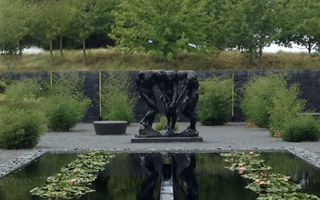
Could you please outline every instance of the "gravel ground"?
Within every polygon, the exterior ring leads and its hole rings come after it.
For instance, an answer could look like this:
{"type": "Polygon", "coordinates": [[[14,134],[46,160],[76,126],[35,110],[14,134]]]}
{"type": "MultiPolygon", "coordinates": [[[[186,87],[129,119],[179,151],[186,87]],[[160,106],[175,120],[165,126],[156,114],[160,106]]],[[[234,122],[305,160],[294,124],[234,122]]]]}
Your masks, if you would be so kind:
{"type": "MultiPolygon", "coordinates": [[[[315,165],[320,166],[320,142],[313,142],[293,143],[283,142],[282,139],[271,137],[268,129],[256,128],[247,128],[244,123],[231,123],[221,126],[217,126],[213,127],[198,125],[197,128],[204,142],[190,143],[131,143],[131,140],[139,130],[139,124],[135,123],[128,126],[126,135],[96,135],[92,124],[87,124],[83,123],[78,125],[72,132],[48,132],[43,135],[37,147],[31,150],[10,150],[0,149],[0,177],[5,174],[10,172],[22,166],[45,153],[52,151],[73,151],[90,149],[95,150],[124,151],[189,151],[215,151],[238,150],[287,150],[310,162],[315,165]]],[[[179,123],[180,130],[184,130],[188,125],[188,123],[179,123]]]]}

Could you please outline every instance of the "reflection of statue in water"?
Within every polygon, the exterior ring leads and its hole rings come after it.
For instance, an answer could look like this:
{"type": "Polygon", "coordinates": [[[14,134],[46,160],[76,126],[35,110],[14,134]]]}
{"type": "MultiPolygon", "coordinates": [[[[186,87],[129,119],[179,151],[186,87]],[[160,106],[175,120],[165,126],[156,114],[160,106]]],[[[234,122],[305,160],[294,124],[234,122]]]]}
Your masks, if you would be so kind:
{"type": "Polygon", "coordinates": [[[152,130],[152,125],[154,121],[156,115],[159,111],[158,107],[157,106],[155,96],[153,90],[153,86],[158,83],[157,74],[158,74],[158,70],[152,70],[148,71],[140,71],[136,80],[136,84],[138,92],[139,99],[140,99],[146,103],[151,110],[147,112],[143,119],[140,121],[141,127],[140,125],[139,133],[138,137],[151,136],[159,136],[159,133],[153,129],[152,130]]]}
{"type": "Polygon", "coordinates": [[[195,154],[193,153],[187,154],[183,153],[181,154],[174,154],[171,156],[175,159],[173,159],[174,191],[174,199],[194,200],[198,200],[199,198],[198,192],[199,186],[196,177],[195,173],[196,165],[196,161],[195,154]],[[183,184],[181,184],[181,181],[182,181],[183,184]]]}
{"type": "Polygon", "coordinates": [[[178,95],[178,90],[177,92],[178,85],[178,81],[177,74],[175,71],[169,70],[171,71],[159,71],[157,77],[159,82],[158,83],[159,88],[162,92],[162,96],[160,97],[161,101],[163,101],[167,119],[167,122],[161,133],[162,136],[173,136],[174,134],[174,128],[177,120],[176,107],[176,102],[178,95]]]}
{"type": "Polygon", "coordinates": [[[176,104],[180,104],[179,103],[185,95],[186,93],[186,96],[182,103],[181,107],[181,111],[186,117],[190,119],[190,126],[185,130],[180,133],[180,136],[198,136],[199,132],[196,129],[197,116],[196,115],[195,110],[199,97],[198,91],[199,85],[199,84],[196,73],[193,71],[178,71],[178,76],[179,80],[184,80],[184,82],[182,90],[176,102],[176,104]]]}
{"type": "Polygon", "coordinates": [[[139,155],[140,159],[140,162],[141,166],[145,169],[148,175],[148,177],[145,182],[142,183],[137,193],[136,199],[139,200],[155,200],[154,196],[155,188],[156,187],[158,178],[161,171],[162,163],[162,155],[160,154],[141,154],[139,155]]]}
{"type": "Polygon", "coordinates": [[[175,199],[192,200],[198,200],[199,198],[198,192],[199,188],[195,173],[196,165],[196,158],[194,153],[178,153],[150,154],[147,153],[143,154],[134,154],[134,159],[141,163],[133,169],[137,172],[143,174],[147,173],[147,179],[141,184],[137,193],[137,200],[143,200],[166,199],[170,196],[175,199]],[[162,179],[160,188],[161,187],[160,191],[155,189],[158,184],[159,186],[159,174],[162,179]],[[170,157],[169,162],[166,158],[170,157]],[[143,168],[143,171],[140,170],[143,168]],[[160,195],[160,198],[157,197],[160,195]]]}

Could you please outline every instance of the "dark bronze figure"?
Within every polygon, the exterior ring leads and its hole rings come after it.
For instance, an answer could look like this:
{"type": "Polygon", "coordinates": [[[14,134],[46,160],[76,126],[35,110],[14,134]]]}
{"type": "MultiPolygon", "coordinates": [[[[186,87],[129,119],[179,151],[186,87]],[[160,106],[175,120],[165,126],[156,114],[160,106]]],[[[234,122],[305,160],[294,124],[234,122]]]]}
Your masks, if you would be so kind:
{"type": "Polygon", "coordinates": [[[162,102],[163,100],[166,115],[167,119],[167,122],[165,126],[161,132],[162,136],[174,136],[174,128],[177,120],[176,107],[176,101],[178,97],[178,82],[177,73],[174,71],[169,70],[171,71],[159,71],[157,77],[159,82],[158,83],[159,88],[162,92],[162,96],[160,98],[162,102]]]}
{"type": "Polygon", "coordinates": [[[155,70],[150,70],[148,71],[143,71],[139,72],[136,82],[139,99],[140,99],[146,103],[150,109],[140,122],[141,126],[140,125],[139,134],[135,137],[170,137],[174,136],[191,137],[195,137],[199,134],[196,128],[196,115],[195,110],[199,97],[198,91],[199,85],[196,73],[193,71],[181,71],[177,72],[170,70],[171,71],[155,70]],[[155,117],[159,110],[156,103],[156,99],[153,90],[154,84],[157,84],[162,93],[160,99],[164,104],[165,111],[167,120],[166,124],[160,132],[155,131],[152,127],[155,117]],[[178,134],[173,131],[177,120],[176,108],[182,100],[181,111],[190,121],[190,126],[185,130],[178,134]],[[178,95],[178,86],[179,80],[183,80],[184,82],[180,95],[178,95]]]}
{"type": "Polygon", "coordinates": [[[198,136],[198,130],[197,132],[196,127],[197,117],[195,111],[196,106],[199,99],[198,88],[199,88],[199,84],[196,73],[193,71],[180,71],[179,70],[178,75],[179,80],[184,80],[183,87],[181,92],[176,102],[177,105],[181,101],[183,97],[184,98],[181,107],[181,111],[186,117],[190,119],[190,126],[185,130],[180,133],[180,136],[198,136]],[[184,99],[185,93],[186,97],[184,99]]]}
{"type": "Polygon", "coordinates": [[[139,131],[139,135],[136,136],[138,137],[145,137],[160,136],[160,134],[152,128],[152,125],[154,121],[156,115],[159,111],[158,107],[157,106],[155,96],[153,90],[154,85],[158,83],[158,80],[157,75],[159,71],[157,70],[152,70],[148,71],[143,71],[139,72],[138,77],[137,75],[136,83],[138,94],[139,99],[143,101],[147,104],[150,109],[150,111],[148,111],[144,117],[140,122],[141,125],[139,131]]]}

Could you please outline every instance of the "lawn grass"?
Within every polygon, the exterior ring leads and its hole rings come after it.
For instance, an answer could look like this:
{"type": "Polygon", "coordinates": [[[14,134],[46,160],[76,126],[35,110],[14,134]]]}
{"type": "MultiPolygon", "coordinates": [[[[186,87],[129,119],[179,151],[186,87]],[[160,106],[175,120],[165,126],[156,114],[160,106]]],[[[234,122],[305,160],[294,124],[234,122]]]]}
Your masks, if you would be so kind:
{"type": "MultiPolygon", "coordinates": [[[[130,71],[154,69],[164,69],[164,60],[153,58],[147,54],[141,53],[126,53],[117,51],[110,49],[87,49],[88,59],[88,65],[83,65],[83,55],[82,50],[64,50],[64,57],[61,57],[59,51],[54,51],[55,66],[51,66],[49,52],[37,55],[24,55],[20,58],[16,57],[11,57],[0,56],[0,74],[9,71],[29,72],[44,71],[130,71]]],[[[203,58],[202,56],[190,53],[182,53],[174,62],[169,62],[168,67],[169,69],[178,70],[184,69],[195,70],[225,70],[258,69],[258,60],[254,59],[254,66],[250,67],[248,59],[241,53],[237,51],[222,51],[220,54],[211,56],[211,58],[203,58]]],[[[290,53],[281,52],[277,53],[264,53],[263,58],[263,69],[311,69],[320,68],[320,56],[311,56],[306,53],[290,53]]]]}

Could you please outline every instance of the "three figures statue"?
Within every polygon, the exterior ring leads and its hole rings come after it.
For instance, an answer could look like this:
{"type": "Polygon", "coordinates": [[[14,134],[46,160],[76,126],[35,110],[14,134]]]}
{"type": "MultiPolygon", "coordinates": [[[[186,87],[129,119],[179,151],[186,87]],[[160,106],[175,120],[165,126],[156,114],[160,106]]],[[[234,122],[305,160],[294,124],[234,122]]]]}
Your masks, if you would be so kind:
{"type": "Polygon", "coordinates": [[[199,133],[196,129],[196,115],[195,110],[199,97],[198,92],[199,84],[196,73],[193,71],[186,71],[188,70],[178,71],[151,70],[149,71],[140,71],[136,79],[136,83],[139,99],[145,102],[150,109],[140,122],[139,134],[135,137],[197,137],[199,133]],[[158,86],[162,94],[160,98],[164,105],[167,122],[163,129],[159,132],[153,129],[152,125],[155,119],[156,115],[159,111],[153,89],[156,84],[158,86]],[[181,104],[180,110],[190,121],[190,126],[185,130],[180,133],[175,133],[174,128],[177,121],[177,107],[181,104]],[[183,86],[181,92],[178,94],[178,85],[179,81],[183,81],[183,86]]]}

